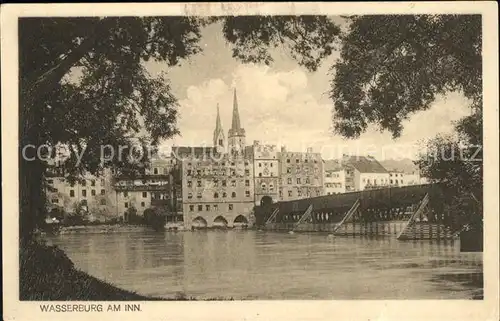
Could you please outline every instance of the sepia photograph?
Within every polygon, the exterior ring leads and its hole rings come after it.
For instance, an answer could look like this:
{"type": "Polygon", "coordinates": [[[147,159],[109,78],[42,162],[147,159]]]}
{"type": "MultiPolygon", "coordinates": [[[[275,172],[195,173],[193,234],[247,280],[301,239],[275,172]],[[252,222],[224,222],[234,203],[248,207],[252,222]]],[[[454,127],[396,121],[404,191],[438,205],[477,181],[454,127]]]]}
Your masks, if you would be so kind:
{"type": "MultiPolygon", "coordinates": [[[[129,9],[129,15],[30,15],[17,17],[17,92],[8,93],[18,99],[18,114],[8,120],[16,137],[17,158],[9,159],[18,181],[12,225],[3,228],[18,233],[17,242],[8,244],[16,254],[17,302],[38,302],[38,313],[69,312],[143,311],[142,302],[157,301],[410,300],[485,300],[485,215],[498,216],[498,208],[486,212],[485,156],[499,151],[484,148],[485,95],[484,74],[490,68],[484,64],[484,16],[479,12],[353,14],[291,11],[278,14],[230,12],[236,2],[213,14],[196,5],[179,15],[140,15],[129,9]]],[[[2,128],[6,121],[2,102],[2,128]]],[[[498,116],[498,104],[491,109],[498,116]]]]}

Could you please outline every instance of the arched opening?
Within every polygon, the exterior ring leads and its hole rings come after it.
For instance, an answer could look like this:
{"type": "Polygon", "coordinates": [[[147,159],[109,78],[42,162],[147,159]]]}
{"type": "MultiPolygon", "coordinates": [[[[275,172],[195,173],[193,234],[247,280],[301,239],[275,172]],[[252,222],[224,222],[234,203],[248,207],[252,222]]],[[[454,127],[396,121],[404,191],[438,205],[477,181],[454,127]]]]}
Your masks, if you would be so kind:
{"type": "Polygon", "coordinates": [[[261,206],[267,206],[272,205],[273,201],[271,197],[269,196],[263,196],[261,199],[261,206]]]}
{"type": "Polygon", "coordinates": [[[207,222],[203,217],[199,216],[192,221],[192,227],[197,228],[206,228],[208,226],[207,222]]]}
{"type": "Polygon", "coordinates": [[[227,227],[228,225],[228,223],[226,219],[222,216],[217,216],[214,220],[213,224],[215,228],[216,227],[227,227]]]}
{"type": "Polygon", "coordinates": [[[234,220],[233,222],[233,226],[236,227],[247,227],[248,225],[248,221],[246,217],[242,215],[238,215],[234,220]]]}

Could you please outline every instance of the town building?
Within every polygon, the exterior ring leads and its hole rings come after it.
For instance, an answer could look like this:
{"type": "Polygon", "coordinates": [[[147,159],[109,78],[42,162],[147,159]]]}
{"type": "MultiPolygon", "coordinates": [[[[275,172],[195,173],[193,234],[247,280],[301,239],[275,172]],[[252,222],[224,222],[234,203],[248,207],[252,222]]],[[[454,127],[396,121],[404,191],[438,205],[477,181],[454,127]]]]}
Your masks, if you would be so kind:
{"type": "Polygon", "coordinates": [[[116,216],[116,195],[114,187],[111,180],[111,172],[107,170],[99,177],[88,174],[84,175],[84,178],[72,183],[68,181],[65,177],[58,174],[54,175],[48,171],[46,178],[47,185],[45,191],[48,203],[47,210],[49,214],[55,210],[60,210],[66,213],[74,213],[79,205],[85,211],[92,214],[95,219],[103,219],[106,217],[116,216]]]}
{"type": "Polygon", "coordinates": [[[245,131],[241,124],[238,108],[236,90],[234,93],[232,123],[228,132],[227,153],[223,153],[226,151],[223,131],[218,108],[213,139],[213,147],[208,148],[202,147],[192,147],[176,148],[175,152],[181,165],[180,169],[182,180],[182,199],[185,227],[202,227],[248,225],[253,219],[252,214],[255,201],[254,192],[254,174],[252,154],[245,146],[245,131]]]}
{"type": "Polygon", "coordinates": [[[279,201],[285,201],[313,197],[324,195],[324,189],[323,178],[324,176],[323,161],[320,153],[314,153],[312,148],[308,148],[306,152],[288,152],[285,147],[282,147],[279,157],[279,174],[280,178],[279,195],[279,201]]]}
{"type": "Polygon", "coordinates": [[[373,189],[387,187],[390,185],[390,178],[389,173],[374,157],[368,156],[345,156],[342,160],[342,164],[345,168],[346,182],[346,191],[361,191],[367,189],[373,189]]]}
{"type": "Polygon", "coordinates": [[[330,195],[344,193],[346,192],[346,169],[342,166],[341,162],[333,160],[324,161],[324,190],[326,195],[330,195]]]}
{"type": "Polygon", "coordinates": [[[261,205],[267,198],[269,202],[275,202],[279,201],[279,186],[280,182],[279,175],[279,153],[276,145],[265,145],[260,143],[260,141],[254,141],[254,145],[247,147],[247,152],[253,160],[253,170],[254,168],[253,176],[255,191],[254,190],[255,200],[255,205],[261,205]]]}

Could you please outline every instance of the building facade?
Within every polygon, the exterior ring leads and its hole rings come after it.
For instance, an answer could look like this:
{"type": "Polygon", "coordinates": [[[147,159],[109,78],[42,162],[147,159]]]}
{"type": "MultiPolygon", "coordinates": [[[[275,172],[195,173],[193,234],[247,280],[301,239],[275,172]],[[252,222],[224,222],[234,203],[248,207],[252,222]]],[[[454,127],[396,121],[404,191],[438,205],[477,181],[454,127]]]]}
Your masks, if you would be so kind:
{"type": "Polygon", "coordinates": [[[320,153],[314,153],[312,149],[308,147],[307,152],[288,152],[283,147],[279,155],[279,174],[280,178],[279,195],[279,201],[285,201],[313,197],[324,195],[324,185],[323,180],[324,176],[323,161],[320,153]]]}
{"type": "Polygon", "coordinates": [[[258,141],[254,141],[254,144],[247,150],[253,161],[253,167],[254,169],[253,176],[255,191],[254,190],[255,198],[255,205],[261,205],[266,198],[271,202],[277,202],[279,199],[279,153],[276,145],[263,145],[258,141]]]}
{"type": "Polygon", "coordinates": [[[346,191],[360,191],[368,189],[384,188],[390,186],[390,178],[389,173],[375,158],[368,156],[346,156],[342,161],[346,171],[346,191]]]}

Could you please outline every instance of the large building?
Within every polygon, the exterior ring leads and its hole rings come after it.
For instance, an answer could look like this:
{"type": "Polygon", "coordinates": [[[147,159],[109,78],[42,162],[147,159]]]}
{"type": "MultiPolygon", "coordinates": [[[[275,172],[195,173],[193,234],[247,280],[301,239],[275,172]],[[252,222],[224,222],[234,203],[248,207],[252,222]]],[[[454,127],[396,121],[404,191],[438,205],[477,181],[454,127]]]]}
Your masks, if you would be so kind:
{"type": "Polygon", "coordinates": [[[180,171],[182,179],[182,199],[185,227],[202,227],[248,225],[253,219],[252,214],[255,200],[254,195],[254,174],[252,156],[245,147],[245,131],[241,124],[238,108],[237,96],[235,90],[233,104],[232,123],[228,133],[227,149],[218,106],[215,128],[213,135],[213,147],[181,147],[175,148],[175,155],[180,163],[180,171]]]}
{"type": "Polygon", "coordinates": [[[314,153],[312,149],[308,147],[307,152],[288,152],[283,146],[279,156],[279,177],[280,175],[279,198],[281,201],[285,201],[319,196],[324,195],[324,189],[323,180],[324,176],[323,161],[320,153],[314,153]]]}
{"type": "Polygon", "coordinates": [[[261,205],[267,198],[269,202],[275,202],[279,201],[279,190],[280,178],[279,171],[279,153],[276,145],[264,145],[259,142],[261,141],[255,141],[252,146],[247,147],[247,152],[253,160],[253,169],[254,167],[253,177],[255,189],[254,193],[255,195],[255,205],[261,205]]]}
{"type": "Polygon", "coordinates": [[[342,160],[342,162],[346,172],[346,191],[361,191],[367,189],[371,189],[384,187],[388,187],[390,184],[390,179],[389,172],[374,158],[370,156],[345,156],[342,160]]]}
{"type": "Polygon", "coordinates": [[[344,193],[346,192],[346,169],[342,166],[341,162],[333,160],[329,160],[324,162],[324,188],[325,195],[330,195],[344,193]]]}

